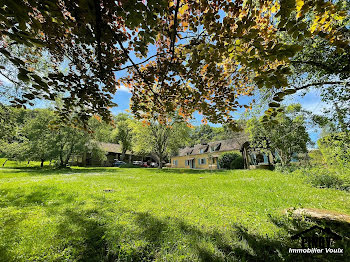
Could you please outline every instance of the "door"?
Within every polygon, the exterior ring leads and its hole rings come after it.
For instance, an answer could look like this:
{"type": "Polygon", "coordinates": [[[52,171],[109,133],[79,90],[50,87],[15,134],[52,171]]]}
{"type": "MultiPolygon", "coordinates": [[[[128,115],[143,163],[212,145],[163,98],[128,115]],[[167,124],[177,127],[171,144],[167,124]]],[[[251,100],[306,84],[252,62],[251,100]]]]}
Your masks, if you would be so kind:
{"type": "Polygon", "coordinates": [[[195,168],[195,159],[190,160],[190,161],[189,165],[190,163],[190,168],[195,168]]]}

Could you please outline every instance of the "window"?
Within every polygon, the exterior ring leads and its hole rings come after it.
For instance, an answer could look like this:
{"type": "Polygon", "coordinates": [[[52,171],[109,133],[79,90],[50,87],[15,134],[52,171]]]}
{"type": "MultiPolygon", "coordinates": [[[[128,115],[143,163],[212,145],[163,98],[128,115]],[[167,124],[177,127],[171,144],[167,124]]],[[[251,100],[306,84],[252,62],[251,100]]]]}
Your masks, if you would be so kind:
{"type": "Polygon", "coordinates": [[[185,154],[188,155],[192,154],[193,150],[193,149],[189,151],[185,154]]]}
{"type": "Polygon", "coordinates": [[[199,165],[206,164],[206,159],[204,158],[200,158],[202,159],[198,159],[198,163],[199,165]]]}
{"type": "Polygon", "coordinates": [[[218,144],[211,146],[210,149],[211,152],[219,151],[221,146],[221,143],[218,143],[218,144]]]}
{"type": "Polygon", "coordinates": [[[185,160],[185,166],[188,166],[189,164],[189,160],[185,160]]]}
{"type": "Polygon", "coordinates": [[[173,160],[173,165],[177,166],[178,164],[178,160],[173,160]]]}
{"type": "Polygon", "coordinates": [[[205,147],[200,149],[200,154],[204,153],[208,151],[209,146],[205,146],[205,147]]]}

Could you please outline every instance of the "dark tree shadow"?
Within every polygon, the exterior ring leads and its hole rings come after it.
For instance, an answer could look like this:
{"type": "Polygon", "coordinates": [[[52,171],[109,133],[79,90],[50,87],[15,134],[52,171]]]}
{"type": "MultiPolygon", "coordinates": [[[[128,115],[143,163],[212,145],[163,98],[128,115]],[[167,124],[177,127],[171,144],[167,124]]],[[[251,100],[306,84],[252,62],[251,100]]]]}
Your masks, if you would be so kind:
{"type": "Polygon", "coordinates": [[[163,168],[162,170],[158,169],[156,170],[163,173],[174,174],[210,174],[213,172],[218,173],[224,173],[228,170],[217,169],[219,170],[211,170],[189,169],[181,169],[167,168],[163,168]]]}
{"type": "MultiPolygon", "coordinates": [[[[163,255],[167,253],[178,255],[178,243],[185,243],[187,250],[182,259],[184,261],[191,261],[196,260],[208,262],[215,261],[346,261],[346,255],[328,255],[292,254],[288,253],[288,248],[300,248],[299,243],[290,239],[292,235],[321,222],[293,219],[287,216],[269,216],[269,222],[273,223],[282,233],[271,236],[255,234],[243,225],[235,224],[224,232],[213,229],[204,229],[191,224],[183,219],[175,217],[158,217],[149,212],[141,212],[114,207],[114,201],[102,198],[96,198],[93,207],[88,207],[83,204],[76,204],[74,195],[66,195],[55,188],[43,186],[28,194],[14,194],[2,191],[2,207],[14,206],[19,207],[39,205],[47,207],[48,215],[60,216],[60,221],[57,225],[58,232],[56,237],[61,239],[64,246],[59,248],[73,250],[71,256],[73,260],[82,261],[143,261],[166,260],[163,255]],[[127,224],[118,224],[111,215],[106,214],[127,214],[127,224]],[[142,245],[136,246],[132,245],[134,240],[142,240],[142,245]],[[50,204],[50,201],[59,199],[57,206],[50,204]],[[108,213],[104,211],[106,207],[110,207],[114,213],[108,213]],[[66,203],[65,208],[61,209],[61,203],[66,203]]],[[[345,252],[349,252],[348,235],[349,225],[341,224],[334,226],[325,223],[321,226],[329,226],[346,240],[343,245],[345,252]]],[[[10,262],[11,255],[6,250],[0,248],[0,255],[10,262]]],[[[6,227],[15,229],[16,222],[9,222],[14,224],[6,227]]],[[[17,220],[25,219],[25,213],[20,217],[16,217],[17,220]]]]}
{"type": "Polygon", "coordinates": [[[0,168],[1,172],[13,174],[18,173],[29,173],[29,175],[37,176],[44,175],[46,176],[51,175],[59,175],[63,174],[68,175],[86,173],[116,173],[121,171],[120,169],[116,168],[100,168],[96,167],[88,168],[62,168],[46,167],[40,168],[42,167],[13,167],[9,168],[0,168]]]}

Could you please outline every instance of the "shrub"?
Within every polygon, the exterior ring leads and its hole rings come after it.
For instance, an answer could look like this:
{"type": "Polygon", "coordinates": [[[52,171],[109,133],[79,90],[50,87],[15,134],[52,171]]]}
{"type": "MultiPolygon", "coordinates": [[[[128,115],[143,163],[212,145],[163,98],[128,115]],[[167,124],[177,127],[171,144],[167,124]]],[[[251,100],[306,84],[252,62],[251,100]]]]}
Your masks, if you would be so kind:
{"type": "Polygon", "coordinates": [[[243,169],[244,167],[243,157],[241,156],[239,156],[231,162],[230,167],[232,169],[243,169]]]}
{"type": "Polygon", "coordinates": [[[324,159],[326,163],[329,167],[343,168],[350,167],[350,139],[345,132],[340,132],[342,133],[337,133],[331,134],[320,139],[317,142],[324,159]]]}
{"type": "Polygon", "coordinates": [[[235,152],[228,152],[221,154],[218,160],[218,161],[220,168],[229,169],[231,169],[231,163],[236,159],[240,157],[240,154],[239,154],[235,152]]]}
{"type": "Polygon", "coordinates": [[[308,170],[305,174],[307,178],[307,182],[308,182],[314,186],[318,187],[333,188],[343,190],[350,190],[350,185],[346,178],[341,176],[341,175],[336,173],[335,171],[331,171],[327,169],[322,169],[315,168],[308,170]]]}
{"type": "Polygon", "coordinates": [[[291,173],[299,169],[301,167],[295,164],[283,165],[280,163],[276,163],[274,168],[275,168],[274,170],[278,172],[285,173],[291,173]]]}

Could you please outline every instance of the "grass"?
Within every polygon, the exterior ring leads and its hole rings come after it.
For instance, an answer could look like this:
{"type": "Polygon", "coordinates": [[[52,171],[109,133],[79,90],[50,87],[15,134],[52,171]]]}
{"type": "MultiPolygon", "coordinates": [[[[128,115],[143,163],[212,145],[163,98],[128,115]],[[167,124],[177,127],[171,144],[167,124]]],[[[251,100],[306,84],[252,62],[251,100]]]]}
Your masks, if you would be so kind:
{"type": "MultiPolygon", "coordinates": [[[[287,175],[265,170],[245,170],[209,172],[184,170],[131,169],[109,168],[78,168],[55,170],[49,167],[39,169],[39,163],[32,163],[30,167],[23,167],[19,164],[8,162],[5,167],[0,169],[0,261],[196,261],[262,261],[301,260],[297,256],[288,254],[288,247],[298,245],[290,240],[290,235],[310,226],[312,222],[292,220],[283,214],[283,210],[293,207],[316,208],[350,214],[350,193],[331,189],[318,189],[309,185],[299,176],[287,175]]],[[[324,261],[345,261],[343,256],[339,255],[324,257],[314,255],[307,259],[320,259],[324,261]]]]}

